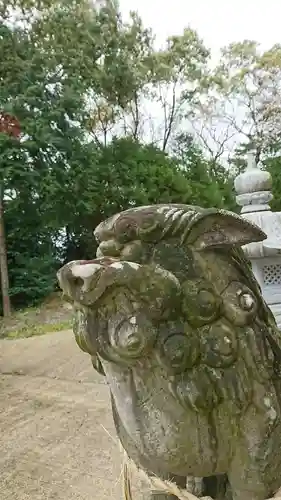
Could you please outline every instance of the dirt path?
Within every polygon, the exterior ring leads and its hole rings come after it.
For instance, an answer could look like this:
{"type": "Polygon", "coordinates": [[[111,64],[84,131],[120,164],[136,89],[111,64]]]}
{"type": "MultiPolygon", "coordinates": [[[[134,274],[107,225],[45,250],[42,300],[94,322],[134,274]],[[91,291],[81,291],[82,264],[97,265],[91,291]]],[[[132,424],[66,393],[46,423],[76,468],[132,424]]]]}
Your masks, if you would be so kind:
{"type": "Polygon", "coordinates": [[[34,338],[0,342],[0,469],[0,497],[7,500],[121,500],[120,468],[121,460],[110,411],[108,389],[103,379],[92,369],[89,357],[81,352],[77,347],[71,332],[62,332],[34,338]]]}

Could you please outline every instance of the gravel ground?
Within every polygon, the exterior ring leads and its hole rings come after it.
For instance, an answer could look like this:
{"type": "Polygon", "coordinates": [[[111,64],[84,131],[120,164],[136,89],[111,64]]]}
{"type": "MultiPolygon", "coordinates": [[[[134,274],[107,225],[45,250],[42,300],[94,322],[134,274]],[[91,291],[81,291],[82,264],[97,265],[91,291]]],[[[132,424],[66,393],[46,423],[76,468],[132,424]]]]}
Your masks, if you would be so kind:
{"type": "Polygon", "coordinates": [[[92,368],[89,357],[81,352],[76,345],[71,332],[62,332],[26,339],[0,341],[0,382],[1,386],[0,399],[0,466],[1,470],[0,485],[1,499],[10,500],[122,500],[122,493],[120,474],[121,456],[111,416],[108,387],[103,379],[92,368]]]}

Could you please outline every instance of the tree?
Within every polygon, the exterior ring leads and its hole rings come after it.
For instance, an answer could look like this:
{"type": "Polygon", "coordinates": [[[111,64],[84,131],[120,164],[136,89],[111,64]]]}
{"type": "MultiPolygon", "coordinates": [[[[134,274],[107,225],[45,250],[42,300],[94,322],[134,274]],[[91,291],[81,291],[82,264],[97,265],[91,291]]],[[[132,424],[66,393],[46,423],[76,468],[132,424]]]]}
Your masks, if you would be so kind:
{"type": "MultiPolygon", "coordinates": [[[[8,260],[10,271],[10,293],[15,304],[23,303],[20,297],[24,295],[34,299],[31,283],[36,281],[36,274],[40,275],[39,264],[49,268],[49,278],[52,266],[45,266],[50,256],[54,262],[52,235],[48,233],[47,218],[47,206],[42,204],[43,191],[40,182],[46,180],[45,190],[53,165],[58,163],[59,150],[62,146],[62,154],[71,148],[71,138],[75,132],[81,134],[79,127],[71,125],[71,120],[82,115],[82,99],[74,79],[65,77],[61,80],[59,71],[55,71],[51,56],[47,57],[40,44],[35,42],[31,23],[11,26],[8,19],[2,19],[0,30],[0,49],[3,56],[0,72],[0,108],[2,117],[13,116],[21,125],[21,135],[17,141],[6,134],[0,134],[1,152],[0,163],[2,199],[5,203],[5,219],[7,231],[8,260]],[[35,264],[30,276],[31,263],[35,264]],[[34,227],[36,223],[40,223],[39,229],[34,227]]],[[[45,289],[37,287],[36,295],[42,294],[51,288],[46,285],[45,289]]],[[[4,310],[7,308],[6,291],[2,290],[4,310]]],[[[2,269],[3,271],[4,253],[2,243],[2,269]]],[[[7,289],[8,281],[5,276],[4,283],[7,289]]],[[[64,169],[67,170],[68,166],[64,161],[64,169]]],[[[53,288],[54,276],[51,280],[53,288]]],[[[3,234],[1,230],[2,242],[3,244],[3,234]]]]}
{"type": "Polygon", "coordinates": [[[139,72],[142,89],[135,98],[133,102],[133,111],[127,115],[127,121],[133,125],[127,130],[134,131],[134,137],[148,142],[152,142],[164,151],[168,150],[181,125],[189,119],[193,105],[198,96],[206,70],[209,54],[202,41],[194,30],[186,28],[181,35],[168,37],[164,48],[158,50],[154,48],[153,39],[151,35],[145,39],[146,57],[142,61],[140,66],[143,70],[139,72]]]}
{"type": "Polygon", "coordinates": [[[9,274],[8,269],[5,228],[4,205],[5,184],[7,175],[9,175],[9,171],[11,167],[9,155],[5,158],[5,152],[7,149],[7,143],[11,143],[13,146],[13,142],[18,140],[21,132],[18,120],[13,116],[6,113],[0,113],[0,141],[2,153],[2,166],[0,180],[0,265],[1,285],[1,289],[3,300],[3,312],[5,317],[11,316],[11,308],[9,284],[9,274]]]}
{"type": "MultiPolygon", "coordinates": [[[[74,184],[72,179],[68,180],[72,185],[72,211],[67,207],[65,211],[64,225],[68,228],[68,241],[65,241],[65,259],[92,257],[95,253],[96,245],[93,235],[93,230],[101,221],[119,211],[124,210],[129,207],[154,203],[167,203],[172,202],[185,203],[190,201],[191,197],[190,187],[188,181],[182,173],[176,161],[165,154],[159,149],[152,145],[144,145],[138,142],[133,138],[128,137],[124,138],[115,138],[106,146],[101,146],[90,161],[91,154],[89,149],[89,162],[85,163],[78,179],[76,172],[75,195],[76,202],[73,206],[73,192],[74,184]]],[[[65,203],[65,198],[62,193],[62,203],[65,203]]]]}
{"type": "Polygon", "coordinates": [[[3,1],[0,49],[4,59],[0,69],[0,108],[2,113],[16,118],[20,124],[21,133],[19,139],[0,134],[0,171],[3,177],[6,228],[11,299],[15,307],[36,302],[55,287],[55,269],[66,260],[93,257],[95,249],[93,230],[100,221],[118,211],[141,204],[174,202],[226,206],[231,203],[231,194],[228,188],[228,177],[218,161],[206,160],[203,153],[189,138],[182,135],[173,153],[170,148],[178,132],[187,126],[186,122],[204,82],[208,53],[195,32],[186,29],[182,36],[171,37],[164,50],[155,50],[152,33],[145,28],[137,15],[133,13],[128,23],[124,23],[115,3],[106,0],[98,7],[85,0],[79,2],[72,0],[14,0],[13,7],[17,7],[20,22],[11,22],[10,2],[3,1]],[[164,114],[164,129],[150,142],[144,118],[144,104],[154,102],[164,114]],[[168,97],[163,100],[164,90],[168,97]]]}
{"type": "Polygon", "coordinates": [[[167,41],[167,46],[165,50],[161,51],[157,54],[158,68],[156,75],[156,84],[158,88],[160,102],[162,107],[164,118],[163,122],[164,126],[162,148],[166,150],[169,139],[173,137],[173,132],[178,128],[179,122],[183,117],[187,120],[191,112],[192,106],[201,90],[202,81],[206,70],[209,54],[202,41],[194,30],[185,28],[182,35],[169,37],[167,41]]]}
{"type": "Polygon", "coordinates": [[[4,208],[4,190],[3,185],[4,184],[0,183],[0,264],[1,286],[1,290],[3,301],[3,312],[5,317],[10,316],[11,312],[11,308],[9,290],[9,277],[7,257],[6,240],[5,231],[4,208]]]}
{"type": "Polygon", "coordinates": [[[270,204],[273,211],[281,212],[281,158],[280,153],[273,156],[268,156],[264,161],[263,167],[271,174],[273,181],[272,189],[273,199],[270,204]]]}
{"type": "Polygon", "coordinates": [[[220,62],[211,75],[209,93],[204,109],[207,115],[215,117],[220,120],[220,127],[227,127],[232,139],[235,135],[236,142],[244,142],[244,150],[255,150],[257,163],[265,151],[280,137],[281,127],[281,45],[275,45],[269,51],[261,52],[257,42],[247,40],[241,43],[233,43],[223,49],[220,62]]]}
{"type": "Polygon", "coordinates": [[[196,143],[192,135],[184,134],[180,134],[174,142],[173,151],[190,186],[191,194],[191,203],[207,207],[212,207],[225,208],[231,210],[236,210],[236,206],[233,185],[233,178],[231,172],[227,170],[217,160],[206,158],[202,149],[196,143]]]}

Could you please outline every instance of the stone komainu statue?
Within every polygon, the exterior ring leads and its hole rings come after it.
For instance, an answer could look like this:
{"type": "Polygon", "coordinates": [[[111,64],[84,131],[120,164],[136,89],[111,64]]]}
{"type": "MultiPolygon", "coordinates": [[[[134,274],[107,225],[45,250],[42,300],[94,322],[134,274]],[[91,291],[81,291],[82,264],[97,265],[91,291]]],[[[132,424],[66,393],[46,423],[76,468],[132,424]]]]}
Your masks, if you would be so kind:
{"type": "MultiPolygon", "coordinates": [[[[94,232],[99,244],[96,260],[70,262],[59,271],[58,278],[65,295],[72,300],[76,311],[75,334],[79,347],[91,355],[94,367],[106,377],[111,392],[113,413],[118,435],[129,456],[142,468],[165,479],[171,478],[182,487],[188,477],[202,478],[202,495],[224,498],[226,488],[236,500],[264,500],[277,490],[281,482],[281,432],[280,385],[281,335],[241,249],[241,245],[263,240],[266,236],[260,229],[238,216],[226,211],[182,205],[156,205],[129,209],[100,224],[94,232]]],[[[154,492],[151,498],[165,500],[174,498],[154,492]]]]}

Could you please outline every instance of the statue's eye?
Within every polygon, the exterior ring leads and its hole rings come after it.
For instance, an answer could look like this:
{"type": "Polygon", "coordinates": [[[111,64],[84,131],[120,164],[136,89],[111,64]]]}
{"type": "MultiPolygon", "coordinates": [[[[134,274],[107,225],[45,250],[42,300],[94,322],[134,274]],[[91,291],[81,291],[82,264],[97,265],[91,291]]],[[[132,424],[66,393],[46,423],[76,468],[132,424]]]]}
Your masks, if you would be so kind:
{"type": "Polygon", "coordinates": [[[221,301],[220,297],[215,294],[210,285],[199,280],[187,280],[183,285],[183,308],[189,323],[195,326],[200,326],[214,321],[220,313],[221,301]]]}

